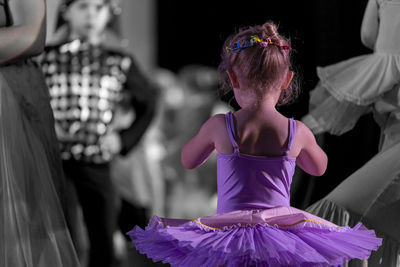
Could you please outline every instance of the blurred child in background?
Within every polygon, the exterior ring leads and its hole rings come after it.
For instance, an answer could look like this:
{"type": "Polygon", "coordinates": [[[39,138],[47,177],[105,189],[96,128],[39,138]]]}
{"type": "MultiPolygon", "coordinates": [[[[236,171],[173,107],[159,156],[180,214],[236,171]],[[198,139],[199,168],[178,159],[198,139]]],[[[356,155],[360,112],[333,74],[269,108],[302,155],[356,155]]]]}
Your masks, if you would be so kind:
{"type": "MultiPolygon", "coordinates": [[[[66,0],[61,3],[58,26],[64,26],[65,35],[58,39],[58,42],[47,47],[41,58],[42,67],[50,93],[56,128],[65,174],[75,188],[81,206],[90,245],[89,267],[112,266],[114,259],[113,235],[116,230],[116,207],[117,197],[111,181],[110,163],[116,154],[126,155],[137,144],[147,128],[154,114],[155,98],[155,91],[137,66],[132,56],[124,51],[115,39],[108,38],[110,30],[107,26],[112,22],[115,9],[115,0],[66,0]]],[[[73,206],[68,217],[75,243],[79,243],[79,230],[76,223],[77,207],[73,206]]]]}

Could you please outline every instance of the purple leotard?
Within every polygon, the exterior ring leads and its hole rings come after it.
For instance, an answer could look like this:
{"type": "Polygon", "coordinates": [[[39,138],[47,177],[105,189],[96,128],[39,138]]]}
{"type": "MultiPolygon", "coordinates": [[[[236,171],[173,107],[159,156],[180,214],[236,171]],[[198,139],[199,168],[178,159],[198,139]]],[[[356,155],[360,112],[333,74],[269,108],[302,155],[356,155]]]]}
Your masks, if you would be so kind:
{"type": "Polygon", "coordinates": [[[218,191],[218,204],[217,213],[223,213],[237,210],[258,209],[267,209],[282,206],[290,206],[290,187],[296,164],[296,159],[288,156],[290,150],[296,133],[296,122],[292,119],[289,120],[289,132],[287,150],[284,156],[278,157],[253,156],[240,153],[237,145],[232,113],[226,113],[226,120],[228,132],[234,149],[234,154],[228,155],[218,153],[217,163],[218,191]]]}

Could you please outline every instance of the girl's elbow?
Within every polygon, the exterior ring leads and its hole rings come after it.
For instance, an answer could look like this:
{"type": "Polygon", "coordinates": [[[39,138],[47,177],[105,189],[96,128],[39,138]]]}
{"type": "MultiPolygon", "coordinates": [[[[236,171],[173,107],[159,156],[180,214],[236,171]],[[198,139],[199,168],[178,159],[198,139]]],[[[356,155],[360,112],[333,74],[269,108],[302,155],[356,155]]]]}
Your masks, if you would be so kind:
{"type": "Polygon", "coordinates": [[[317,166],[317,167],[314,171],[313,176],[321,176],[326,172],[328,161],[327,162],[327,158],[325,155],[325,157],[319,166],[317,166]]]}
{"type": "Polygon", "coordinates": [[[325,173],[326,169],[326,166],[318,168],[317,168],[313,174],[311,175],[316,176],[321,176],[325,173]]]}
{"type": "Polygon", "coordinates": [[[187,156],[186,152],[185,147],[184,147],[181,152],[181,163],[184,168],[189,169],[194,169],[196,167],[193,161],[187,156]]]}
{"type": "Polygon", "coordinates": [[[375,40],[376,38],[366,33],[362,32],[361,33],[361,41],[363,44],[363,45],[372,50],[374,50],[375,42],[375,40]]]}
{"type": "Polygon", "coordinates": [[[362,39],[362,44],[366,47],[372,50],[374,50],[374,46],[375,46],[374,42],[371,41],[367,39],[362,39]]]}
{"type": "Polygon", "coordinates": [[[182,156],[181,159],[181,163],[184,168],[189,169],[194,169],[195,167],[193,163],[192,165],[192,163],[182,156]]]}

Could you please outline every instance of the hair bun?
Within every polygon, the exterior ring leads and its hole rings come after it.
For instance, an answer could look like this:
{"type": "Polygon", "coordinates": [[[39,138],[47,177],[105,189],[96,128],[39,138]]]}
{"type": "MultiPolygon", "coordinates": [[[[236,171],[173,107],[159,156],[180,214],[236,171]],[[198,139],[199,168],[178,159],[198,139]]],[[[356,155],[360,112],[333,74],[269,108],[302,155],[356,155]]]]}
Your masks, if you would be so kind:
{"type": "Polygon", "coordinates": [[[269,37],[275,41],[280,41],[281,39],[281,38],[277,30],[277,26],[273,23],[271,22],[267,22],[263,24],[262,27],[265,35],[269,37]]]}

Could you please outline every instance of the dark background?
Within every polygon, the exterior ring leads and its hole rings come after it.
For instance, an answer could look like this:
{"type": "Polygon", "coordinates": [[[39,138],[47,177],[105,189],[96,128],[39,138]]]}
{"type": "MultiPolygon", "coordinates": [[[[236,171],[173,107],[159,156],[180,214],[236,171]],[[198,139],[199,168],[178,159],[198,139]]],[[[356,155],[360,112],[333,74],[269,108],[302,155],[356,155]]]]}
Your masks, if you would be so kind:
{"type": "MultiPolygon", "coordinates": [[[[373,52],[363,46],[360,40],[360,30],[363,14],[368,0],[336,0],[324,1],[318,0],[296,1],[289,0],[283,1],[223,1],[213,0],[197,1],[177,0],[171,1],[157,0],[157,17],[158,41],[157,45],[159,66],[175,71],[188,64],[197,63],[217,67],[219,63],[221,47],[226,37],[240,27],[251,25],[260,24],[270,20],[279,25],[279,32],[290,39],[294,50],[294,63],[297,72],[301,77],[302,96],[295,103],[280,110],[287,116],[299,119],[308,112],[309,91],[313,89],[318,81],[316,74],[316,66],[323,66],[360,55],[373,52]]],[[[326,134],[322,136],[324,140],[323,147],[329,158],[328,171],[321,177],[310,177],[303,174],[298,176],[292,197],[292,205],[303,208],[323,197],[345,178],[368,160],[377,152],[379,135],[379,130],[371,115],[366,115],[359,121],[354,130],[339,137],[326,134]]]]}

